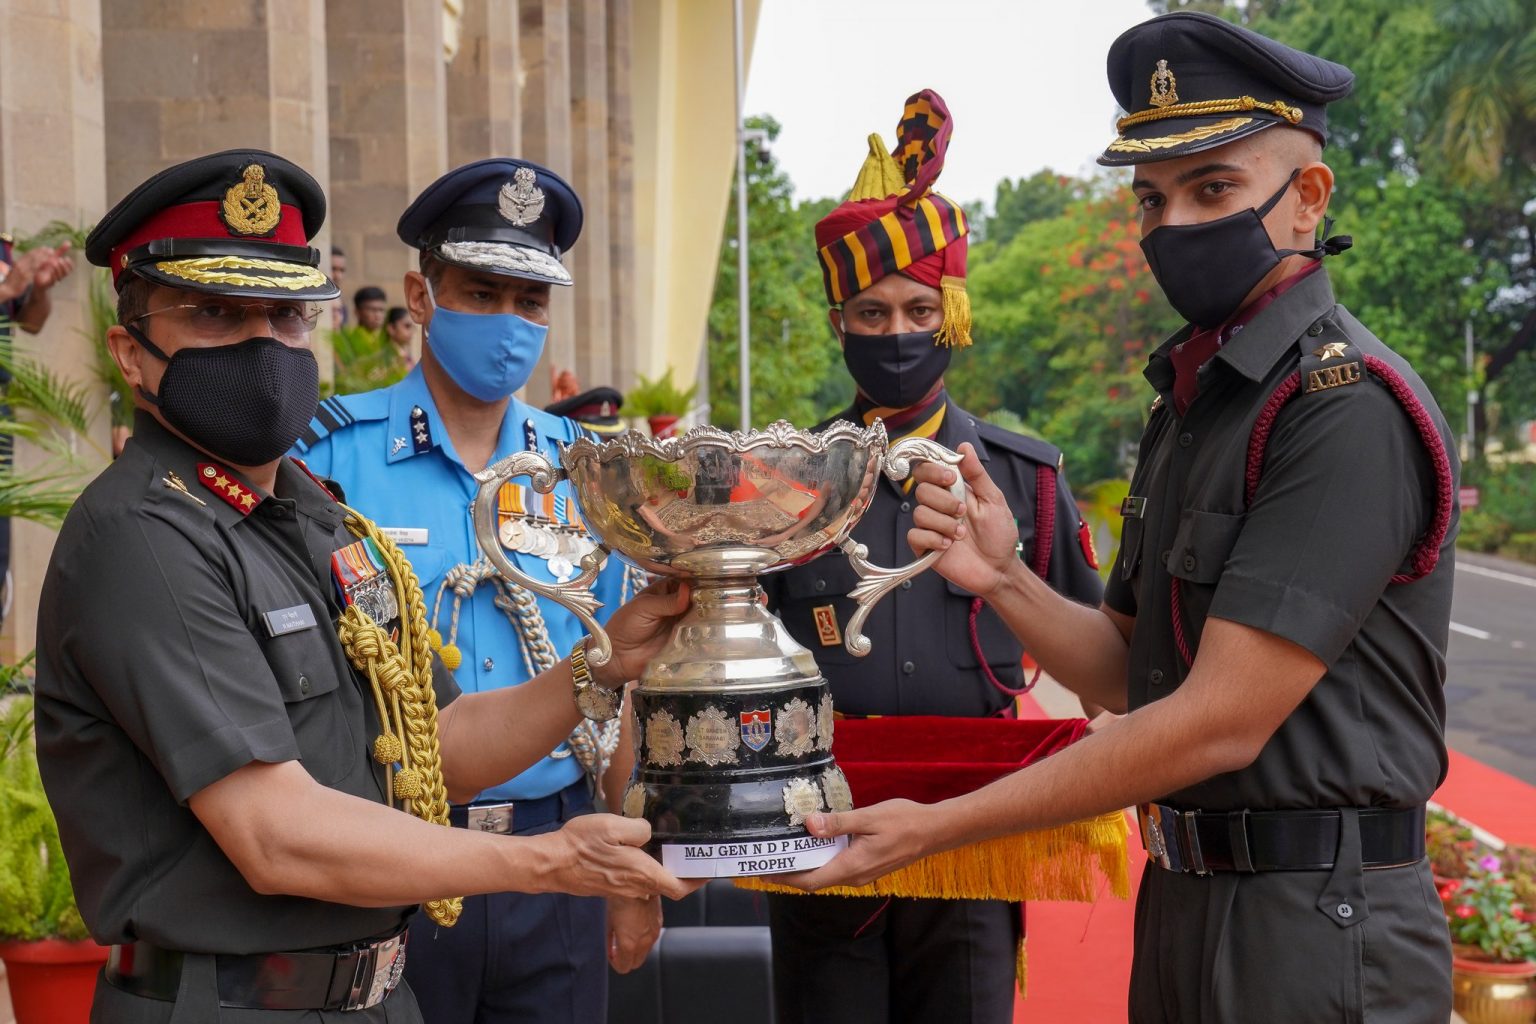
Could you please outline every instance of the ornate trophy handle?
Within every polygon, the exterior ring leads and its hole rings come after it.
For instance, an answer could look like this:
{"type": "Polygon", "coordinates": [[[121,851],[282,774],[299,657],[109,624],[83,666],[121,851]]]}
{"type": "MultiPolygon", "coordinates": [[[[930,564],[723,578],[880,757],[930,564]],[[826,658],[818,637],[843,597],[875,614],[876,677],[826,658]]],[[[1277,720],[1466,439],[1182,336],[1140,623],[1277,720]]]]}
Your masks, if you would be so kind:
{"type": "MultiPolygon", "coordinates": [[[[887,568],[872,564],[867,557],[867,547],[848,538],[839,544],[861,581],[850,593],[857,607],[846,628],[845,646],[849,653],[861,657],[870,653],[871,641],[862,632],[862,627],[875,604],[892,589],[929,568],[944,553],[939,550],[931,551],[903,567],[887,568]]],[[[894,482],[905,480],[910,475],[913,462],[930,461],[957,467],[962,456],[926,438],[906,438],[890,446],[882,457],[882,471],[894,482]]],[[[965,496],[965,485],[958,473],[949,491],[962,501],[965,496]]]]}
{"type": "Polygon", "coordinates": [[[580,560],[580,572],[566,583],[545,583],[532,578],[518,568],[503,550],[498,530],[497,499],[501,486],[515,477],[528,476],[534,491],[549,494],[566,475],[564,469],[557,467],[541,452],[523,451],[508,456],[474,475],[480,486],[472,505],[472,517],[478,542],[486,558],[498,573],[520,586],[554,601],[573,613],[593,636],[595,644],[586,657],[593,666],[606,664],[613,654],[610,638],[596,620],[594,612],[603,605],[592,592],[591,586],[606,562],[610,549],[603,544],[580,560]]]}

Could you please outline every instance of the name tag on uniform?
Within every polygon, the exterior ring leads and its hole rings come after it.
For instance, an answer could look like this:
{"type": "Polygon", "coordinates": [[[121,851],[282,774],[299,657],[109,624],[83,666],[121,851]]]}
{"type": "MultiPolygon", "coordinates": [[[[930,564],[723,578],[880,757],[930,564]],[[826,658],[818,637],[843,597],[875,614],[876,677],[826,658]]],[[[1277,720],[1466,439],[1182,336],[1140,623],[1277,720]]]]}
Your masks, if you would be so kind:
{"type": "Polygon", "coordinates": [[[306,603],[291,607],[264,612],[263,617],[270,636],[276,637],[314,627],[318,624],[312,606],[306,603]]]}
{"type": "Polygon", "coordinates": [[[1124,518],[1143,518],[1147,501],[1146,497],[1129,496],[1123,500],[1120,509],[1120,515],[1124,518]]]}
{"type": "Polygon", "coordinates": [[[392,527],[380,527],[380,531],[388,538],[398,545],[425,545],[429,543],[429,532],[427,528],[392,527]]]}

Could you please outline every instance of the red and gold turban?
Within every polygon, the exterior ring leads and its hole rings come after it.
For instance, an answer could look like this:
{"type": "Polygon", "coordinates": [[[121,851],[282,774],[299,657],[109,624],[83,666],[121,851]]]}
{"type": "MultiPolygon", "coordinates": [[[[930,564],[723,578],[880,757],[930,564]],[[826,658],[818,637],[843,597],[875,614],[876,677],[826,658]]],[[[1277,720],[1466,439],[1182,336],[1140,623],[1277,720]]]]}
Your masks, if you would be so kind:
{"type": "Polygon", "coordinates": [[[878,134],[869,135],[870,152],[847,200],[817,223],[815,232],[829,305],[838,305],[888,274],[899,272],[943,292],[943,319],[937,338],[941,344],[963,347],[970,344],[971,311],[965,287],[968,223],[960,204],[931,190],[942,169],[952,128],[949,113],[940,95],[925,89],[909,98],[897,127],[896,155],[893,159],[878,134]]]}

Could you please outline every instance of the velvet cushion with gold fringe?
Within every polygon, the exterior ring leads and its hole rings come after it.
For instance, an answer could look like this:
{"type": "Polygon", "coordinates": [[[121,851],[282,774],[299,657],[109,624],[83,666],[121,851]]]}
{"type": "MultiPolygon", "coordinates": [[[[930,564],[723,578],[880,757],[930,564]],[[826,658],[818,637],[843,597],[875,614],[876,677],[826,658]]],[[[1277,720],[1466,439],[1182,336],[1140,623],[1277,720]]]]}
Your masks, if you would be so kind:
{"type": "MultiPolygon", "coordinates": [[[[928,803],[969,792],[1060,750],[1085,735],[1086,720],[1025,720],[906,716],[837,720],[832,751],[847,778],[857,807],[900,797],[928,803]]],[[[1105,882],[1116,897],[1126,899],[1130,891],[1127,858],[1128,825],[1122,812],[1113,812],[1066,825],[995,838],[924,858],[863,886],[837,886],[817,891],[814,895],[1003,900],[1013,902],[1044,900],[1092,902],[1105,882]]],[[[783,893],[800,893],[774,882],[770,876],[736,879],[740,888],[783,893]]],[[[1021,939],[1017,965],[1021,992],[1024,984],[1024,947],[1021,939]]]]}

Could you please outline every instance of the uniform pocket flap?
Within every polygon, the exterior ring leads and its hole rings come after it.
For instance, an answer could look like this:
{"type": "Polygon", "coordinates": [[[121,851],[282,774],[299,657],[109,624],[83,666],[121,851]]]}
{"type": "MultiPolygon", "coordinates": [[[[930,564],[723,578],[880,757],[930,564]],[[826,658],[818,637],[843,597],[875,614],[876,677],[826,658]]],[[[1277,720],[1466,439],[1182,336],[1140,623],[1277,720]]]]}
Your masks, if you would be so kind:
{"type": "Polygon", "coordinates": [[[334,636],[332,623],[327,620],[320,623],[318,627],[294,633],[260,639],[265,658],[276,680],[284,702],[292,704],[330,693],[338,688],[340,680],[336,671],[328,639],[334,636]]]}
{"type": "Polygon", "coordinates": [[[1239,535],[1245,518],[1242,514],[1230,514],[1186,509],[1181,516],[1179,528],[1169,551],[1168,571],[1172,575],[1193,583],[1211,585],[1218,581],[1239,535]]]}

